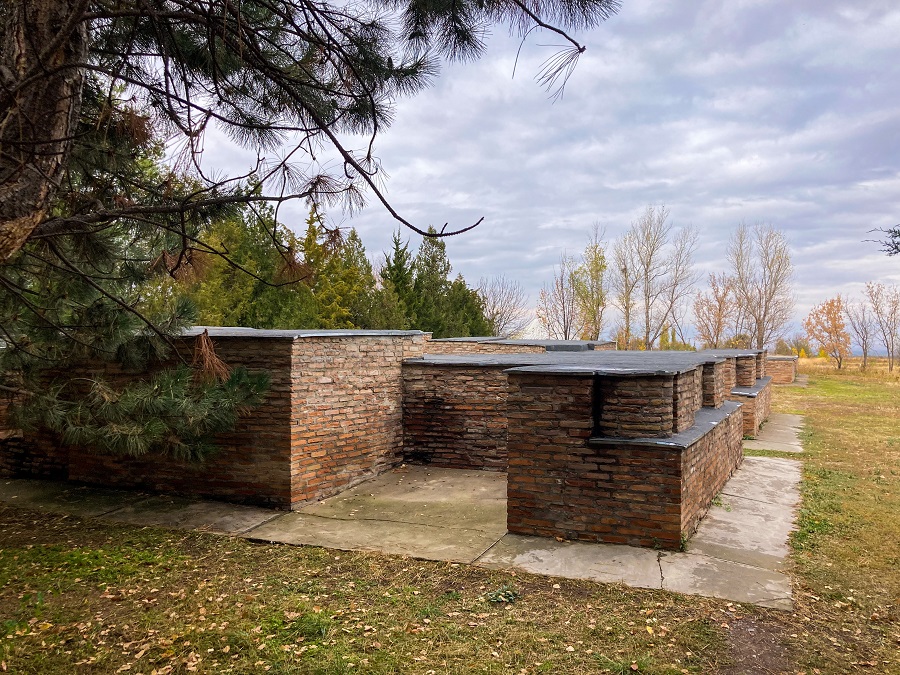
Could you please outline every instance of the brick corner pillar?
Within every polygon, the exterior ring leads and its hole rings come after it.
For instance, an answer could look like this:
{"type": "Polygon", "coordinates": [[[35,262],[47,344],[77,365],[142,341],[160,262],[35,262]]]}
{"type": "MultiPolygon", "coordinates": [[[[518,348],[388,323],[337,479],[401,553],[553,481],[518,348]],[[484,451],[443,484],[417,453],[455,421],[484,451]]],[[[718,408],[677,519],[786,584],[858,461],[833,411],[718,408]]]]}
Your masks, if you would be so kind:
{"type": "Polygon", "coordinates": [[[579,481],[591,479],[589,474],[597,468],[589,465],[592,452],[586,445],[593,428],[592,402],[594,373],[563,374],[523,368],[508,371],[507,417],[508,421],[508,489],[507,528],[512,533],[550,537],[559,536],[574,539],[582,538],[586,523],[578,523],[567,503],[569,490],[579,481]]]}

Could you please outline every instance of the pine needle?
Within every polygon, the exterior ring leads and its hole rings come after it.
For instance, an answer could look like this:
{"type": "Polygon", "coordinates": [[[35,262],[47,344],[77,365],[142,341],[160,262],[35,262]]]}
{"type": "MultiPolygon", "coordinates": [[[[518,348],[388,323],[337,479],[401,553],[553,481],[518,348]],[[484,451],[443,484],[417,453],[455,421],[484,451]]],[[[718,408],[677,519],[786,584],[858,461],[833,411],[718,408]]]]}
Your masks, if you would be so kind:
{"type": "Polygon", "coordinates": [[[195,340],[193,361],[192,365],[195,370],[195,379],[204,384],[210,384],[227,380],[230,374],[230,368],[216,355],[213,343],[208,334],[208,330],[204,330],[195,340]]]}

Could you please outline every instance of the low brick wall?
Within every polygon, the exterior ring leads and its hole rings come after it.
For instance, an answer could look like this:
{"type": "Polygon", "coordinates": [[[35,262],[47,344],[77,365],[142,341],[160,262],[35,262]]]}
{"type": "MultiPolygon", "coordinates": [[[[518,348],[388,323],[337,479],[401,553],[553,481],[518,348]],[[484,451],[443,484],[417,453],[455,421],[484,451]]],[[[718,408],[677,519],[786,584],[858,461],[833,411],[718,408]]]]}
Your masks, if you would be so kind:
{"type": "Polygon", "coordinates": [[[456,365],[441,365],[407,361],[403,367],[403,455],[406,461],[460,469],[507,470],[506,410],[507,386],[506,366],[488,366],[468,367],[456,365]]]}
{"type": "Polygon", "coordinates": [[[725,397],[727,398],[730,391],[737,386],[737,361],[735,357],[723,357],[725,361],[725,368],[723,385],[725,390],[725,397]]]}
{"type": "Polygon", "coordinates": [[[651,377],[607,377],[599,378],[594,393],[594,417],[596,421],[595,434],[619,438],[660,437],[671,435],[675,422],[675,395],[673,375],[651,377]]]}
{"type": "Polygon", "coordinates": [[[681,532],[683,537],[689,537],[694,533],[713,500],[743,460],[743,415],[736,403],[723,404],[726,417],[713,427],[711,431],[683,450],[681,458],[682,495],[681,532]]]}
{"type": "MultiPolygon", "coordinates": [[[[231,366],[244,366],[253,371],[266,370],[271,374],[271,385],[264,402],[239,421],[234,432],[216,437],[220,449],[202,464],[182,462],[156,454],[135,458],[99,454],[85,448],[68,448],[68,478],[73,481],[114,486],[142,488],[160,492],[213,497],[235,502],[289,508],[291,503],[290,455],[291,451],[291,382],[290,375],[292,340],[284,339],[239,337],[229,338],[216,337],[214,341],[218,356],[231,366]]],[[[47,451],[47,446],[42,443],[41,452],[47,451]]]]}
{"type": "Polygon", "coordinates": [[[68,476],[69,453],[68,449],[59,445],[53,437],[48,434],[31,434],[27,440],[22,431],[17,429],[0,430],[0,478],[28,477],[65,480],[68,476]]]}
{"type": "MultiPolygon", "coordinates": [[[[707,363],[703,365],[702,374],[702,406],[714,408],[720,407],[726,399],[731,387],[727,386],[729,370],[729,364],[727,360],[721,362],[707,363]]],[[[730,370],[732,377],[734,373],[733,367],[730,370]]]]}
{"type": "MultiPolygon", "coordinates": [[[[252,331],[248,329],[209,329],[218,354],[229,365],[269,371],[272,383],[263,403],[239,421],[234,432],[216,437],[220,450],[202,465],[177,461],[167,456],[152,455],[136,458],[102,455],[85,449],[64,447],[51,435],[27,435],[24,440],[0,445],[0,472],[18,476],[54,476],[76,481],[218,498],[236,502],[288,508],[338,492],[397,464],[402,458],[402,360],[421,356],[426,336],[417,332],[348,332],[252,331]]],[[[114,371],[112,379],[132,376],[114,371]]],[[[193,339],[187,338],[186,351],[193,339]]]]}
{"type": "Polygon", "coordinates": [[[425,346],[425,353],[439,355],[495,354],[545,353],[544,346],[534,345],[509,344],[500,342],[468,340],[429,340],[425,346]]]}
{"type": "Polygon", "coordinates": [[[741,356],[736,357],[736,387],[753,387],[757,379],[757,358],[753,355],[741,356]]]}
{"type": "Polygon", "coordinates": [[[724,404],[721,409],[700,411],[705,423],[663,441],[650,438],[637,439],[591,438],[592,414],[588,405],[594,380],[590,376],[549,374],[515,370],[509,373],[508,420],[508,530],[518,534],[675,549],[681,546],[683,536],[691,533],[713,498],[740,461],[741,417],[736,404],[724,404]]]}
{"type": "Polygon", "coordinates": [[[292,394],[290,470],[291,507],[335,494],[393,467],[401,461],[403,437],[402,363],[405,358],[421,357],[425,342],[425,335],[378,335],[363,334],[332,337],[319,335],[295,340],[291,354],[292,394]]]}
{"type": "Polygon", "coordinates": [[[767,376],[767,350],[763,350],[756,354],[756,378],[759,379],[767,376]]]}
{"type": "Polygon", "coordinates": [[[703,405],[703,389],[702,385],[703,367],[701,366],[693,370],[675,375],[673,382],[673,425],[671,433],[679,433],[691,427],[694,423],[695,415],[703,405]]]}
{"type": "Polygon", "coordinates": [[[760,427],[768,418],[771,408],[771,401],[772,381],[770,376],[757,381],[754,387],[738,387],[731,391],[729,399],[742,404],[743,435],[748,438],[755,438],[758,434],[760,427]]]}
{"type": "Polygon", "coordinates": [[[798,357],[794,356],[770,356],[767,357],[766,366],[766,371],[767,375],[772,377],[773,384],[792,384],[796,379],[798,364],[798,357]]]}

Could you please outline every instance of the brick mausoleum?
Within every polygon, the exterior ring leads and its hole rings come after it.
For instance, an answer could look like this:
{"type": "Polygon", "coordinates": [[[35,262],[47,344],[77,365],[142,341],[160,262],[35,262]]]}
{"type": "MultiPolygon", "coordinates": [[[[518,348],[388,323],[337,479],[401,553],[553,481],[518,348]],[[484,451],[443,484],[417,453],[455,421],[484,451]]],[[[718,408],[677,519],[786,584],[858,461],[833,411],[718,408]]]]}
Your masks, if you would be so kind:
{"type": "MultiPolygon", "coordinates": [[[[508,340],[481,338],[434,340],[419,331],[327,331],[208,328],[218,354],[226,363],[270,372],[272,384],[264,402],[220,440],[221,450],[203,465],[184,464],[162,456],[131,458],[96,454],[88,449],[65,447],[49,434],[26,434],[10,428],[0,400],[0,475],[46,477],[205,496],[288,509],[338,493],[403,462],[464,469],[503,471],[508,473],[508,529],[515,533],[674,548],[690,535],[742,458],[742,437],[755,435],[770,410],[771,386],[765,350],[716,350],[696,352],[623,352],[606,342],[508,340]]],[[[185,348],[203,329],[197,328],[185,337],[185,348]]]]}

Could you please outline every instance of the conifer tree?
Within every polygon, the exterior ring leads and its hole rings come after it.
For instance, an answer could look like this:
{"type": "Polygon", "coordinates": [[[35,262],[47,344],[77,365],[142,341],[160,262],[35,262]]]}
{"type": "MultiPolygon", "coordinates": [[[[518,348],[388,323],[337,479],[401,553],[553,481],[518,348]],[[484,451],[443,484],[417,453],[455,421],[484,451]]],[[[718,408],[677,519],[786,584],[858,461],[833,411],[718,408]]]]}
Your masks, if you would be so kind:
{"type": "MultiPolygon", "coordinates": [[[[0,3],[0,148],[0,263],[6,261],[32,236],[45,237],[62,229],[80,231],[122,217],[155,219],[160,214],[177,214],[181,220],[217,204],[306,198],[324,204],[343,198],[350,207],[360,206],[364,188],[382,202],[393,218],[423,234],[390,206],[379,185],[380,167],[373,150],[375,137],[390,124],[396,99],[424,90],[437,74],[441,59],[466,60],[481,56],[490,24],[505,23],[524,37],[536,30],[547,30],[568,43],[564,51],[547,60],[537,79],[551,88],[563,83],[585,48],[565,32],[597,25],[618,9],[618,0],[549,0],[538,4],[489,0],[446,2],[300,2],[296,0],[247,0],[237,3],[220,0],[33,0],[0,3]],[[164,211],[141,202],[98,200],[79,220],[52,209],[73,155],[72,142],[82,111],[84,81],[92,79],[102,86],[101,99],[113,100],[124,83],[130,96],[182,145],[189,163],[201,155],[206,130],[213,127],[261,155],[258,164],[245,173],[255,175],[264,188],[257,193],[243,191],[238,180],[199,174],[200,188],[191,199],[167,198],[164,211]],[[353,152],[342,140],[346,134],[366,134],[365,151],[353,152]],[[323,145],[338,159],[330,172],[317,162],[323,145]],[[284,143],[290,146],[272,162],[261,158],[284,143]]],[[[102,115],[91,120],[102,128],[102,115]]]]}
{"type": "MultiPolygon", "coordinates": [[[[159,304],[149,301],[146,283],[153,275],[188,276],[200,269],[200,249],[180,247],[184,240],[193,241],[212,219],[235,217],[230,207],[194,212],[190,219],[176,218],[164,221],[165,227],[139,219],[119,219],[88,230],[60,231],[51,237],[30,239],[0,267],[0,388],[15,396],[17,421],[24,427],[54,430],[63,442],[121,454],[139,455],[151,451],[167,452],[181,458],[200,458],[212,448],[213,435],[232,426],[239,410],[259,400],[267,384],[266,374],[250,374],[242,369],[230,370],[217,360],[208,339],[199,339],[197,357],[174,352],[175,339],[197,320],[192,305],[176,295],[159,304]],[[109,373],[128,372],[125,384],[109,373]]],[[[129,108],[112,106],[95,95],[84,105],[105,106],[109,125],[99,128],[85,122],[79,129],[79,141],[72,155],[64,199],[53,203],[54,212],[74,216],[111,191],[148,204],[156,203],[156,194],[141,187],[168,174],[161,164],[162,146],[149,132],[146,121],[129,108]],[[115,176],[96,170],[96,154],[117,167],[115,176]]],[[[168,175],[172,191],[190,190],[191,183],[168,175]]]]}
{"type": "Polygon", "coordinates": [[[398,300],[398,308],[409,321],[415,320],[415,314],[413,310],[415,299],[413,286],[414,278],[412,257],[408,249],[408,242],[402,243],[399,229],[392,237],[392,248],[386,255],[379,274],[382,282],[398,300]]]}

